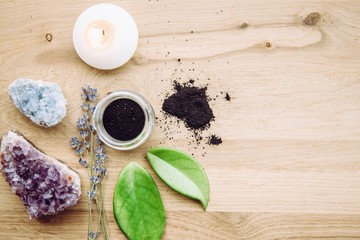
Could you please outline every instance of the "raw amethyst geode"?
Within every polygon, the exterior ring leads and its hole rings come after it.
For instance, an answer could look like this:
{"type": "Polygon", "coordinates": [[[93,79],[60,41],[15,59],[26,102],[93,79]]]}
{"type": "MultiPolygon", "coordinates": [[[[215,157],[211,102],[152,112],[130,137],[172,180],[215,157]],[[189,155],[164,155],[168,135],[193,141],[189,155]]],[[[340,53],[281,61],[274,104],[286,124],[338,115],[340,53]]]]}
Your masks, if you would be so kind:
{"type": "Polygon", "coordinates": [[[19,196],[27,211],[31,218],[38,218],[45,215],[53,215],[58,213],[68,207],[75,205],[79,199],[81,192],[79,175],[60,161],[46,155],[39,150],[29,141],[23,135],[13,130],[11,130],[2,136],[1,145],[1,168],[4,176],[15,194],[19,196]]]}

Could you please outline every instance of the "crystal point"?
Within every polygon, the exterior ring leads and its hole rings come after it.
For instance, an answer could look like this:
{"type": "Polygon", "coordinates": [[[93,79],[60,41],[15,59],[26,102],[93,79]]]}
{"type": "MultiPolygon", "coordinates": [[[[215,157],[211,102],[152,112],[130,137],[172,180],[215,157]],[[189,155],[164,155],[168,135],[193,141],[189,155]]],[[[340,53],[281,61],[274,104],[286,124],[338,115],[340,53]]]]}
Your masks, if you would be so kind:
{"type": "Polygon", "coordinates": [[[8,86],[8,93],[10,98],[19,110],[21,112],[37,125],[45,127],[50,127],[59,123],[66,115],[66,100],[63,95],[62,91],[58,84],[39,80],[35,81],[30,79],[17,79],[8,86]]]}
{"type": "Polygon", "coordinates": [[[38,218],[45,215],[53,215],[58,213],[66,208],[77,204],[81,194],[80,182],[80,178],[78,174],[63,163],[51,157],[46,155],[39,150],[29,141],[22,135],[15,131],[11,130],[3,135],[0,148],[1,152],[0,156],[2,173],[14,193],[19,196],[27,211],[31,218],[38,218]]]}

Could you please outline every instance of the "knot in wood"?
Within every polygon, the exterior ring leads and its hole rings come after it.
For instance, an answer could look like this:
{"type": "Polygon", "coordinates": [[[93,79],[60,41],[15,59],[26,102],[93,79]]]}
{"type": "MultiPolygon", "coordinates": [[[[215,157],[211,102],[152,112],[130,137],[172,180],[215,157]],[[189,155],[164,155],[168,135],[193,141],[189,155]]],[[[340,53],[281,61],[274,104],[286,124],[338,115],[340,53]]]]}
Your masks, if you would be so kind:
{"type": "Polygon", "coordinates": [[[309,14],[303,21],[304,24],[306,25],[313,26],[317,24],[320,19],[320,14],[317,12],[313,12],[309,14]]]}
{"type": "Polygon", "coordinates": [[[52,34],[50,33],[46,33],[45,37],[48,42],[51,42],[52,40],[52,34]]]}

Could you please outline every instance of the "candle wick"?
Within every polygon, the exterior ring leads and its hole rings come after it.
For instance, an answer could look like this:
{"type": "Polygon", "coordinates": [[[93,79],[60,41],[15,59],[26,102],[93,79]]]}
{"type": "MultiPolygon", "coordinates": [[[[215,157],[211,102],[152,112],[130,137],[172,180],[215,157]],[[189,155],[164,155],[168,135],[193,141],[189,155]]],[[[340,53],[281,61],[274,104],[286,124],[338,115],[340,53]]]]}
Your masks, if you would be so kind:
{"type": "Polygon", "coordinates": [[[105,30],[103,30],[102,33],[105,37],[105,30]]]}

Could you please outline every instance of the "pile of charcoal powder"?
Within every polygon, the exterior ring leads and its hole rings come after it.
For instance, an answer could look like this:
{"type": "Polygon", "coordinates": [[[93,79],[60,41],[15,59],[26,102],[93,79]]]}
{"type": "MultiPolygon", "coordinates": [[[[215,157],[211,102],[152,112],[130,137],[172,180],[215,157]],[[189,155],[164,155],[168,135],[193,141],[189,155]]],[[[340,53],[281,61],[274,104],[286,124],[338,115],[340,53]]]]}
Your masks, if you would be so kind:
{"type": "MultiPolygon", "coordinates": [[[[194,86],[194,80],[189,80],[188,82],[181,84],[175,80],[174,85],[175,93],[169,96],[165,99],[163,104],[162,109],[166,114],[174,116],[180,120],[184,121],[186,128],[194,132],[195,137],[198,143],[204,138],[200,135],[202,131],[209,128],[212,122],[215,118],[209,104],[209,98],[206,93],[208,87],[198,87],[194,86]]],[[[221,137],[214,135],[208,137],[207,144],[212,145],[219,145],[222,141],[221,137]]]]}

